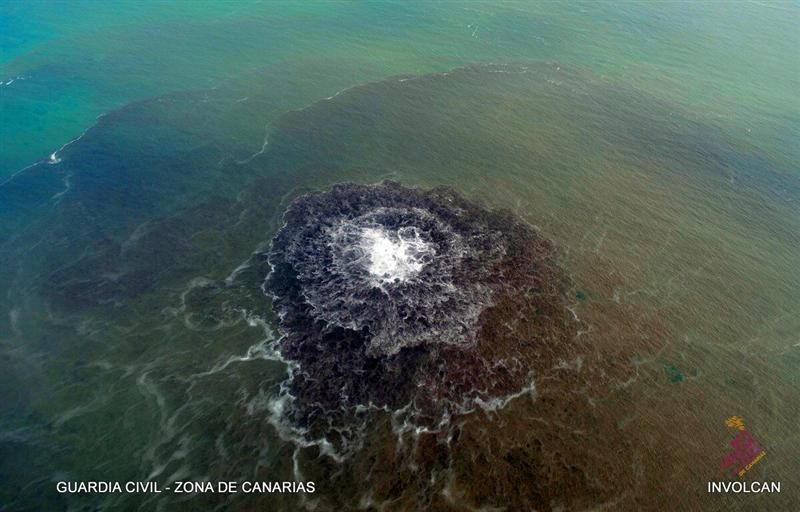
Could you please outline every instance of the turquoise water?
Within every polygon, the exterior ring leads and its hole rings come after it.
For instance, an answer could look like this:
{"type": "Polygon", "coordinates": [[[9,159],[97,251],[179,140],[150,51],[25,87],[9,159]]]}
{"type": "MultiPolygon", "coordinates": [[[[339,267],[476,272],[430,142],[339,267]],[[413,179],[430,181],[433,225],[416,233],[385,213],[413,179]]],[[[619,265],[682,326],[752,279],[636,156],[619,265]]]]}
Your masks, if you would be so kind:
{"type": "Polygon", "coordinates": [[[2,2],[0,204],[0,365],[0,501],[4,510],[229,507],[319,508],[461,509],[465,507],[658,509],[667,500],[682,509],[787,510],[798,498],[798,394],[800,282],[800,100],[799,5],[793,3],[334,3],[2,2]],[[553,241],[574,288],[573,314],[586,324],[573,355],[537,381],[537,400],[515,399],[500,411],[467,415],[445,457],[412,464],[380,415],[368,421],[370,443],[356,459],[338,464],[283,431],[274,411],[287,367],[269,351],[276,336],[274,318],[251,254],[269,242],[291,197],[347,180],[370,183],[388,178],[419,186],[449,185],[486,206],[512,209],[553,241]],[[297,479],[298,473],[321,488],[308,502],[292,496],[60,495],[53,491],[56,480],[192,480],[297,479]],[[731,437],[724,420],[739,414],[768,453],[746,478],[783,482],[781,496],[707,495],[705,482],[724,478],[718,469],[731,437]]]}
{"type": "Polygon", "coordinates": [[[695,109],[753,143],[769,145],[770,153],[797,158],[789,133],[797,132],[798,102],[795,92],[798,81],[798,10],[794,2],[697,4],[672,2],[611,4],[592,2],[572,4],[482,3],[428,3],[372,2],[362,6],[342,3],[238,2],[180,4],[124,2],[4,2],[2,80],[24,77],[3,90],[3,158],[0,172],[8,176],[80,135],[99,115],[129,103],[175,91],[207,89],[259,69],[282,75],[295,83],[307,81],[304,75],[322,61],[331,67],[324,74],[311,77],[313,91],[290,98],[273,95],[278,112],[306,104],[348,85],[396,74],[441,71],[471,62],[525,59],[554,59],[622,79],[652,93],[695,109]]]}

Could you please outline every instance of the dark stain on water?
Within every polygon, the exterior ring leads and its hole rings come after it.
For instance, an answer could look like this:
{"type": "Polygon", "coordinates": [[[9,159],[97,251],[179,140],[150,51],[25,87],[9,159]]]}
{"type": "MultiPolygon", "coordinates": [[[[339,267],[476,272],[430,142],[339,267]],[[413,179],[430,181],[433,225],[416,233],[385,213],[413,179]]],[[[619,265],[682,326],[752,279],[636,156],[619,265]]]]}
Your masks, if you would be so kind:
{"type": "Polygon", "coordinates": [[[665,364],[664,368],[671,383],[679,383],[685,381],[685,375],[679,370],[674,366],[669,364],[665,364]]]}

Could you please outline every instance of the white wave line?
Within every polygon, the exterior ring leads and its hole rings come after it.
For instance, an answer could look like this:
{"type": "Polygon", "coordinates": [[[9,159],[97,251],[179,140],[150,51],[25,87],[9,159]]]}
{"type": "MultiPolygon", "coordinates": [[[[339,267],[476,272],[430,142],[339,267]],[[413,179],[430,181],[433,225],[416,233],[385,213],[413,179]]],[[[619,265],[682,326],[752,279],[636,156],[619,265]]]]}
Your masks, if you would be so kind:
{"type": "Polygon", "coordinates": [[[26,77],[22,76],[15,76],[15,77],[5,82],[1,81],[0,80],[0,85],[7,86],[9,86],[16,81],[26,80],[26,77]]]}
{"type": "Polygon", "coordinates": [[[266,133],[264,139],[263,143],[260,149],[249,157],[243,160],[237,160],[235,163],[239,165],[244,165],[250,163],[254,159],[265,152],[267,147],[269,143],[269,133],[266,133]]]}
{"type": "Polygon", "coordinates": [[[51,198],[53,200],[58,200],[71,189],[71,183],[72,173],[67,173],[64,177],[64,181],[65,189],[61,191],[54,194],[51,198]]]}
{"type": "Polygon", "coordinates": [[[99,122],[106,114],[104,113],[97,116],[95,123],[94,123],[83,131],[79,136],[71,140],[63,145],[49,156],[47,163],[52,165],[60,163],[62,160],[57,154],[61,152],[66,148],[82,139],[90,130],[96,126],[99,122]]]}
{"type": "Polygon", "coordinates": [[[54,165],[59,163],[63,160],[58,157],[58,153],[62,151],[69,146],[83,138],[91,129],[95,127],[106,114],[106,112],[97,116],[95,123],[87,128],[77,137],[64,144],[57,150],[52,153],[45,159],[40,159],[25,167],[17,171],[0,183],[0,187],[4,186],[13,180],[19,175],[28,170],[44,162],[50,165],[54,165]]]}

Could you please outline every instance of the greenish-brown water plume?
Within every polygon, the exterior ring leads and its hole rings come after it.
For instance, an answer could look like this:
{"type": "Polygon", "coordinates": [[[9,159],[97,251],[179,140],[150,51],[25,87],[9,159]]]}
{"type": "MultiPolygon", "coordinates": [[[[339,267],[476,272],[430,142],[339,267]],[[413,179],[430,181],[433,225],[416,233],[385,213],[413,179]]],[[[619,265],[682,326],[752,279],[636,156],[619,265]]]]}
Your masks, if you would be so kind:
{"type": "MultiPolygon", "coordinates": [[[[0,502],[8,510],[142,509],[491,510],[663,510],[664,503],[685,510],[789,510],[797,500],[797,382],[800,291],[800,192],[791,63],[782,51],[794,39],[775,35],[796,16],[742,6],[764,39],[733,37],[742,20],[730,13],[714,22],[703,8],[587,5],[553,7],[548,17],[517,4],[456,9],[450,3],[425,14],[412,6],[367,10],[395,29],[364,32],[350,16],[323,32],[329,14],[307,17],[309,6],[281,20],[293,35],[302,20],[332,42],[323,53],[277,48],[281,22],[252,19],[250,37],[265,23],[276,30],[263,44],[276,47],[263,68],[237,73],[239,62],[226,63],[229,79],[188,86],[179,69],[129,104],[111,75],[100,81],[101,60],[48,68],[46,51],[29,70],[84,77],[82,83],[108,84],[102,116],[87,125],[40,156],[44,159],[0,186],[0,403],[0,502]],[[456,336],[441,370],[427,380],[440,386],[439,394],[413,390],[388,375],[375,390],[347,381],[353,395],[337,395],[343,377],[304,381],[335,403],[414,392],[422,398],[464,398],[457,386],[485,378],[504,392],[479,395],[479,406],[462,409],[451,403],[445,423],[404,421],[400,399],[353,412],[355,448],[343,456],[317,403],[305,403],[307,433],[286,399],[293,363],[268,284],[270,245],[297,200],[343,186],[372,187],[389,179],[402,190],[451,190],[453,203],[505,226],[526,225],[536,243],[498,243],[494,248],[547,246],[548,264],[536,275],[522,248],[500,284],[467,265],[459,283],[508,287],[544,276],[558,300],[524,293],[495,293],[493,306],[475,320],[463,306],[438,325],[454,329],[454,320],[482,330],[482,357],[449,366],[473,338],[456,336]],[[314,494],[61,494],[53,489],[58,480],[219,481],[315,481],[314,494]],[[738,414],[767,453],[741,481],[782,481],[781,494],[708,493],[707,482],[729,478],[719,467],[733,437],[724,420],[738,414]],[[482,363],[501,360],[516,349],[520,371],[495,380],[502,367],[474,371],[482,363]],[[405,54],[392,42],[412,37],[419,54],[405,54]],[[772,54],[753,47],[774,42],[772,54]],[[486,212],[508,211],[507,222],[486,212]]],[[[335,239],[404,257],[370,262],[378,284],[393,276],[412,284],[432,256],[429,235],[405,229],[418,219],[407,212],[399,216],[362,214],[335,239]]],[[[24,79],[3,87],[4,114],[15,110],[24,79]]],[[[402,350],[429,346],[433,339],[404,330],[402,350]]],[[[50,75],[41,74],[26,84],[42,88],[50,75]]],[[[329,307],[322,316],[358,313],[329,307]]],[[[245,68],[259,60],[243,50],[245,68]]],[[[219,26],[238,27],[235,13],[219,26]]],[[[382,327],[397,320],[382,310],[382,327]]],[[[313,36],[303,50],[322,46],[313,36]]],[[[81,38],[88,56],[94,43],[81,38]]]]}

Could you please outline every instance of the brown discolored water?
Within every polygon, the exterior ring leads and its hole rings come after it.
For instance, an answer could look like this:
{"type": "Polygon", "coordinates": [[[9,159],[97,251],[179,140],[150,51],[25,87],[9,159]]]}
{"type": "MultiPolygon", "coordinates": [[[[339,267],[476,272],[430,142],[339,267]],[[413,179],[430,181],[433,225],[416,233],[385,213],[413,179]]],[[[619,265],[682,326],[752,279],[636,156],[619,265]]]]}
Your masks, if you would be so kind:
{"type": "MultiPolygon", "coordinates": [[[[250,479],[307,479],[319,485],[314,496],[105,496],[101,506],[254,509],[435,509],[581,510],[585,509],[662,510],[666,500],[677,509],[788,509],[796,499],[796,403],[798,252],[797,179],[791,168],[706,123],[703,118],[618,83],[557,63],[532,62],[515,65],[479,65],[431,75],[398,77],[356,87],[281,117],[260,152],[242,156],[217,143],[193,146],[191,137],[156,121],[168,116],[178,127],[200,102],[192,95],[144,103],[105,117],[84,139],[64,151],[59,166],[41,166],[20,180],[72,177],[67,190],[51,202],[51,194],[29,208],[47,208],[48,217],[18,230],[3,246],[4,256],[20,263],[2,271],[23,314],[6,322],[13,378],[29,384],[27,397],[8,397],[20,418],[4,453],[37,461],[27,474],[13,476],[18,502],[74,507],[99,503],[91,498],[56,498],[46,492],[51,478],[250,479]],[[269,269],[252,254],[266,251],[294,197],[345,182],[374,184],[387,178],[424,189],[448,185],[480,212],[503,208],[536,227],[537,238],[552,244],[553,273],[543,280],[559,299],[540,297],[510,285],[529,282],[528,252],[503,267],[509,286],[477,322],[479,359],[464,360],[464,367],[519,351],[521,368],[531,371],[533,384],[503,393],[503,400],[452,415],[441,428],[407,428],[394,410],[376,410],[359,417],[358,447],[345,458],[327,446],[318,432],[308,438],[287,427],[282,391],[290,383],[271,301],[261,288],[269,269]],[[782,480],[783,494],[743,497],[706,494],[706,481],[723,478],[719,466],[732,436],[724,421],[738,413],[769,453],[745,478],[782,480]],[[142,131],[152,125],[182,142],[183,151],[152,157],[165,139],[142,131]],[[55,374],[72,376],[65,384],[40,391],[55,374]],[[48,343],[57,336],[62,341],[56,353],[48,343]]],[[[457,355],[446,359],[439,387],[460,379],[457,355]]],[[[212,97],[221,105],[236,102],[222,90],[212,97]]]]}

